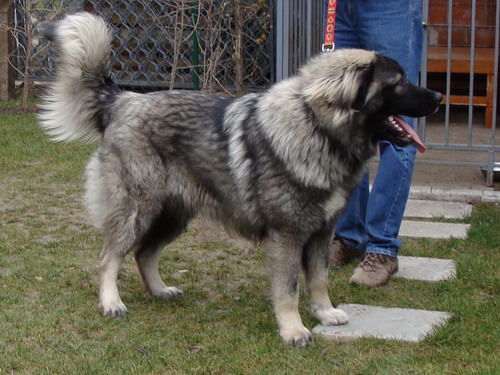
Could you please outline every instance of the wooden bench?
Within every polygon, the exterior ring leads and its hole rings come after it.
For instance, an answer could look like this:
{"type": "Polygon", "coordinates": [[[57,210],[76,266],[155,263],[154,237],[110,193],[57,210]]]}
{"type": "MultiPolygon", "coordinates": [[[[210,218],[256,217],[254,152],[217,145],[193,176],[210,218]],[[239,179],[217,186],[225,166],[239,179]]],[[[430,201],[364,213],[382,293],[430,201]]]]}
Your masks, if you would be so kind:
{"type": "MultiPolygon", "coordinates": [[[[486,109],[485,123],[487,128],[492,128],[493,104],[494,72],[494,48],[475,48],[474,74],[486,74],[486,96],[473,96],[472,104],[476,106],[484,106],[486,109]]],[[[428,47],[427,71],[430,73],[447,73],[447,63],[448,47],[428,47]]],[[[466,47],[452,47],[451,52],[451,73],[470,73],[470,48],[466,47]]],[[[469,105],[469,95],[450,95],[449,103],[455,105],[469,105]]],[[[444,95],[443,102],[445,104],[447,99],[444,95]]]]}

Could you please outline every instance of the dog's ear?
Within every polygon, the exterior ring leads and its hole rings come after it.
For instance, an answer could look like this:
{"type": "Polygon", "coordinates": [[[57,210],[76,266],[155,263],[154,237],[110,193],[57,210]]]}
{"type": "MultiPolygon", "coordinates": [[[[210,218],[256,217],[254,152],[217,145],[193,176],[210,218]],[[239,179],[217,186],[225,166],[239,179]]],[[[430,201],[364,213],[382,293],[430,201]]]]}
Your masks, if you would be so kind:
{"type": "Polygon", "coordinates": [[[360,73],[363,77],[361,77],[358,92],[354,101],[351,108],[358,111],[362,110],[365,106],[365,105],[373,95],[375,90],[375,86],[373,83],[373,72],[374,70],[372,65],[367,70],[360,73]]]}
{"type": "Polygon", "coordinates": [[[351,52],[345,51],[331,52],[332,59],[326,56],[320,60],[312,61],[303,71],[304,87],[303,92],[306,102],[313,107],[321,107],[325,105],[346,109],[359,109],[363,108],[370,94],[371,86],[373,79],[373,71],[374,55],[367,52],[358,58],[358,51],[351,52]]]}

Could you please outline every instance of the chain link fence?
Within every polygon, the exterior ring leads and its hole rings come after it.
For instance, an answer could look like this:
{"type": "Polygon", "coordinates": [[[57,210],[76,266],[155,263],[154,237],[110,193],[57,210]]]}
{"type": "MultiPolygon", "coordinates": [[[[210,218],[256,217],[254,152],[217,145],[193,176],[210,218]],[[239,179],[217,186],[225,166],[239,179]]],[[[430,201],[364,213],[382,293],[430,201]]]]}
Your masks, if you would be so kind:
{"type": "Polygon", "coordinates": [[[64,14],[85,10],[102,16],[111,27],[114,35],[111,58],[116,82],[122,85],[144,89],[179,88],[199,89],[237,94],[266,87],[275,80],[274,73],[273,23],[274,0],[151,0],[130,1],[126,0],[14,0],[14,32],[16,46],[14,63],[18,80],[26,82],[51,80],[54,69],[54,55],[47,41],[40,37],[36,29],[43,22],[62,18],[64,14]]]}

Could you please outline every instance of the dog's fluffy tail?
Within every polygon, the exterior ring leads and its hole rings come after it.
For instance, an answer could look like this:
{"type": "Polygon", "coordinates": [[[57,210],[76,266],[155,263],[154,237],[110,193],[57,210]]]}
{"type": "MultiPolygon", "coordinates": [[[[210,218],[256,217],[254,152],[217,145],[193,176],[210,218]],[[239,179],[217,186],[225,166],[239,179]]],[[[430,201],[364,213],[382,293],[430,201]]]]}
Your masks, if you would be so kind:
{"type": "Polygon", "coordinates": [[[102,110],[112,99],[117,90],[111,80],[109,56],[111,50],[112,34],[105,22],[100,17],[84,12],[67,16],[59,21],[44,24],[41,28],[41,34],[50,40],[56,49],[58,60],[55,82],[51,85],[40,106],[41,110],[39,116],[40,124],[54,141],[72,141],[78,139],[85,141],[92,141],[99,138],[105,127],[102,110]]]}

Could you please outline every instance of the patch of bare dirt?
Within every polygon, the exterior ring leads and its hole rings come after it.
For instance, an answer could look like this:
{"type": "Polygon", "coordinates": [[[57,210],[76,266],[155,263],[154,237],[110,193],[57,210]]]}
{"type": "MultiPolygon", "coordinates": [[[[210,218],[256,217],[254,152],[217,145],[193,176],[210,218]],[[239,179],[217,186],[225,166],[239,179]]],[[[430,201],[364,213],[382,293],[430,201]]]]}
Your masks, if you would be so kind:
{"type": "Polygon", "coordinates": [[[8,107],[0,107],[0,115],[18,115],[31,113],[35,113],[36,111],[36,107],[34,106],[23,107],[21,106],[10,106],[8,107]]]}

